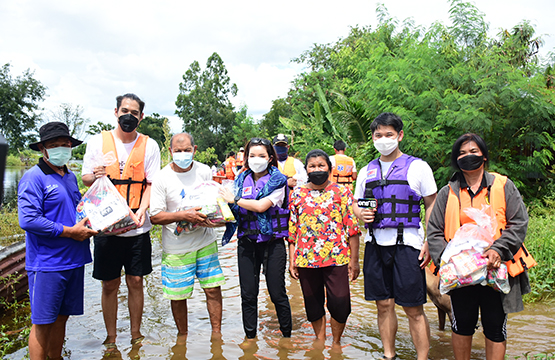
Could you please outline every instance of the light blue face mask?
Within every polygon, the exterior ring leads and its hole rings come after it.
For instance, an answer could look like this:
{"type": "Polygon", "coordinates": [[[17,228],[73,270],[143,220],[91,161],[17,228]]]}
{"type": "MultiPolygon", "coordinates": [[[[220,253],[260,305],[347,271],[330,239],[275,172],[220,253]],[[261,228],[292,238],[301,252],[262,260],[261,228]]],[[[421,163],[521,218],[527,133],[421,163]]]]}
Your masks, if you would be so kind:
{"type": "Polygon", "coordinates": [[[61,146],[63,147],[58,147],[54,148],[46,149],[48,156],[48,162],[57,167],[61,167],[68,163],[71,157],[72,153],[72,149],[69,147],[65,147],[61,146]]]}
{"type": "Polygon", "coordinates": [[[191,164],[193,160],[193,153],[191,152],[178,152],[172,154],[173,161],[179,168],[183,169],[187,169],[191,164]]]}

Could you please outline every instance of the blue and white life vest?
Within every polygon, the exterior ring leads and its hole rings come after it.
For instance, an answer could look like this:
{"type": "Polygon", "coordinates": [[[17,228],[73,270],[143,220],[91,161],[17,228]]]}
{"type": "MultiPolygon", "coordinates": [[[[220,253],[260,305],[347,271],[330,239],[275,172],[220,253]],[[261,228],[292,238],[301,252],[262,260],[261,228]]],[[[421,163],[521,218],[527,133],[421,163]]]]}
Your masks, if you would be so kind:
{"type": "MultiPolygon", "coordinates": [[[[384,179],[382,175],[381,165],[378,158],[369,163],[366,169],[367,175],[365,187],[365,198],[375,198],[378,203],[377,211],[375,215],[375,221],[371,223],[373,228],[398,228],[400,224],[404,228],[420,228],[420,204],[422,197],[410,188],[407,178],[407,174],[410,164],[418,158],[403,154],[393,162],[384,179]]],[[[365,226],[369,227],[370,223],[365,226]]]]}
{"type": "MultiPolygon", "coordinates": [[[[259,227],[257,213],[249,211],[239,206],[239,214],[237,236],[239,238],[246,236],[251,239],[260,242],[268,241],[273,238],[281,238],[289,236],[288,222],[289,220],[288,197],[288,189],[286,185],[283,204],[281,207],[273,206],[268,209],[270,213],[273,233],[272,235],[261,234],[259,227]]],[[[243,182],[242,199],[256,199],[258,194],[263,188],[266,183],[270,178],[270,174],[266,174],[255,183],[252,176],[247,176],[243,182]]]]}

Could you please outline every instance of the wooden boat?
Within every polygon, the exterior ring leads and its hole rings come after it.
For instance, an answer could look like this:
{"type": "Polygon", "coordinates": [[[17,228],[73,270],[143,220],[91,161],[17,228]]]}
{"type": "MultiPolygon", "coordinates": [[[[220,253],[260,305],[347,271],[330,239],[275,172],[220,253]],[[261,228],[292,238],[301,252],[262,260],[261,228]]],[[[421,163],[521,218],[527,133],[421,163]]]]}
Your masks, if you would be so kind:
{"type": "Polygon", "coordinates": [[[6,303],[12,303],[14,300],[18,301],[28,297],[28,280],[27,273],[25,269],[25,257],[26,255],[25,240],[21,240],[0,250],[0,298],[5,299],[6,303]]]}

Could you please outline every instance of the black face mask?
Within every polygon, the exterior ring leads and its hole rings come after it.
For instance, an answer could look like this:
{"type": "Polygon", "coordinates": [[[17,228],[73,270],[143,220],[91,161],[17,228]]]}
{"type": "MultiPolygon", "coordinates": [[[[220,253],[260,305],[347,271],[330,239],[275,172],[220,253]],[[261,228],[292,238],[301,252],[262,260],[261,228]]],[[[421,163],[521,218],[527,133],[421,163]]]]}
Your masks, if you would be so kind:
{"type": "Polygon", "coordinates": [[[133,131],[137,128],[139,121],[136,117],[129,113],[123,115],[118,118],[118,122],[121,127],[122,131],[129,133],[133,131]]]}
{"type": "Polygon", "coordinates": [[[315,185],[321,185],[325,183],[328,180],[329,176],[329,172],[325,171],[316,171],[308,173],[308,181],[314,184],[315,185]]]}
{"type": "Polygon", "coordinates": [[[461,170],[472,171],[477,169],[481,167],[484,162],[484,157],[481,155],[467,155],[457,160],[457,164],[461,170]]]}

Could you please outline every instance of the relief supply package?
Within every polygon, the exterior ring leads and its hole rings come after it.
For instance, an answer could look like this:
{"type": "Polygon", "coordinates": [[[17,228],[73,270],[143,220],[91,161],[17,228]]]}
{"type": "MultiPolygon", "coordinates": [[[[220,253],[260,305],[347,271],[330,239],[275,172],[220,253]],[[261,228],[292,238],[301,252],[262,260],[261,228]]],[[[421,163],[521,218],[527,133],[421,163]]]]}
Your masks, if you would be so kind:
{"type": "MultiPolygon", "coordinates": [[[[181,206],[176,211],[186,210],[200,207],[199,212],[206,215],[209,220],[215,223],[222,222],[234,222],[235,219],[228,204],[219,195],[219,189],[223,186],[214,181],[205,181],[200,183],[187,193],[182,194],[181,206]]],[[[183,221],[177,223],[176,229],[173,234],[178,235],[196,230],[200,225],[183,221]]]]}
{"type": "MultiPolygon", "coordinates": [[[[77,206],[77,222],[81,221],[83,218],[88,217],[87,226],[94,230],[99,231],[99,235],[115,235],[138,227],[139,223],[138,219],[129,207],[126,201],[107,176],[102,176],[96,180],[82,198],[80,202],[77,206]]],[[[105,154],[99,152],[91,155],[90,161],[93,167],[100,166],[108,166],[117,160],[112,152],[105,154]]]]}
{"type": "Polygon", "coordinates": [[[441,266],[439,271],[440,283],[440,292],[444,294],[455,288],[477,284],[488,285],[499,291],[508,292],[508,282],[506,272],[506,268],[504,264],[497,270],[487,270],[487,259],[481,256],[484,252],[494,241],[493,237],[497,225],[495,219],[488,215],[490,206],[485,206],[480,210],[473,208],[467,208],[463,210],[469,217],[477,223],[467,223],[461,226],[456,232],[453,239],[449,242],[444,251],[441,258],[441,266]]]}

